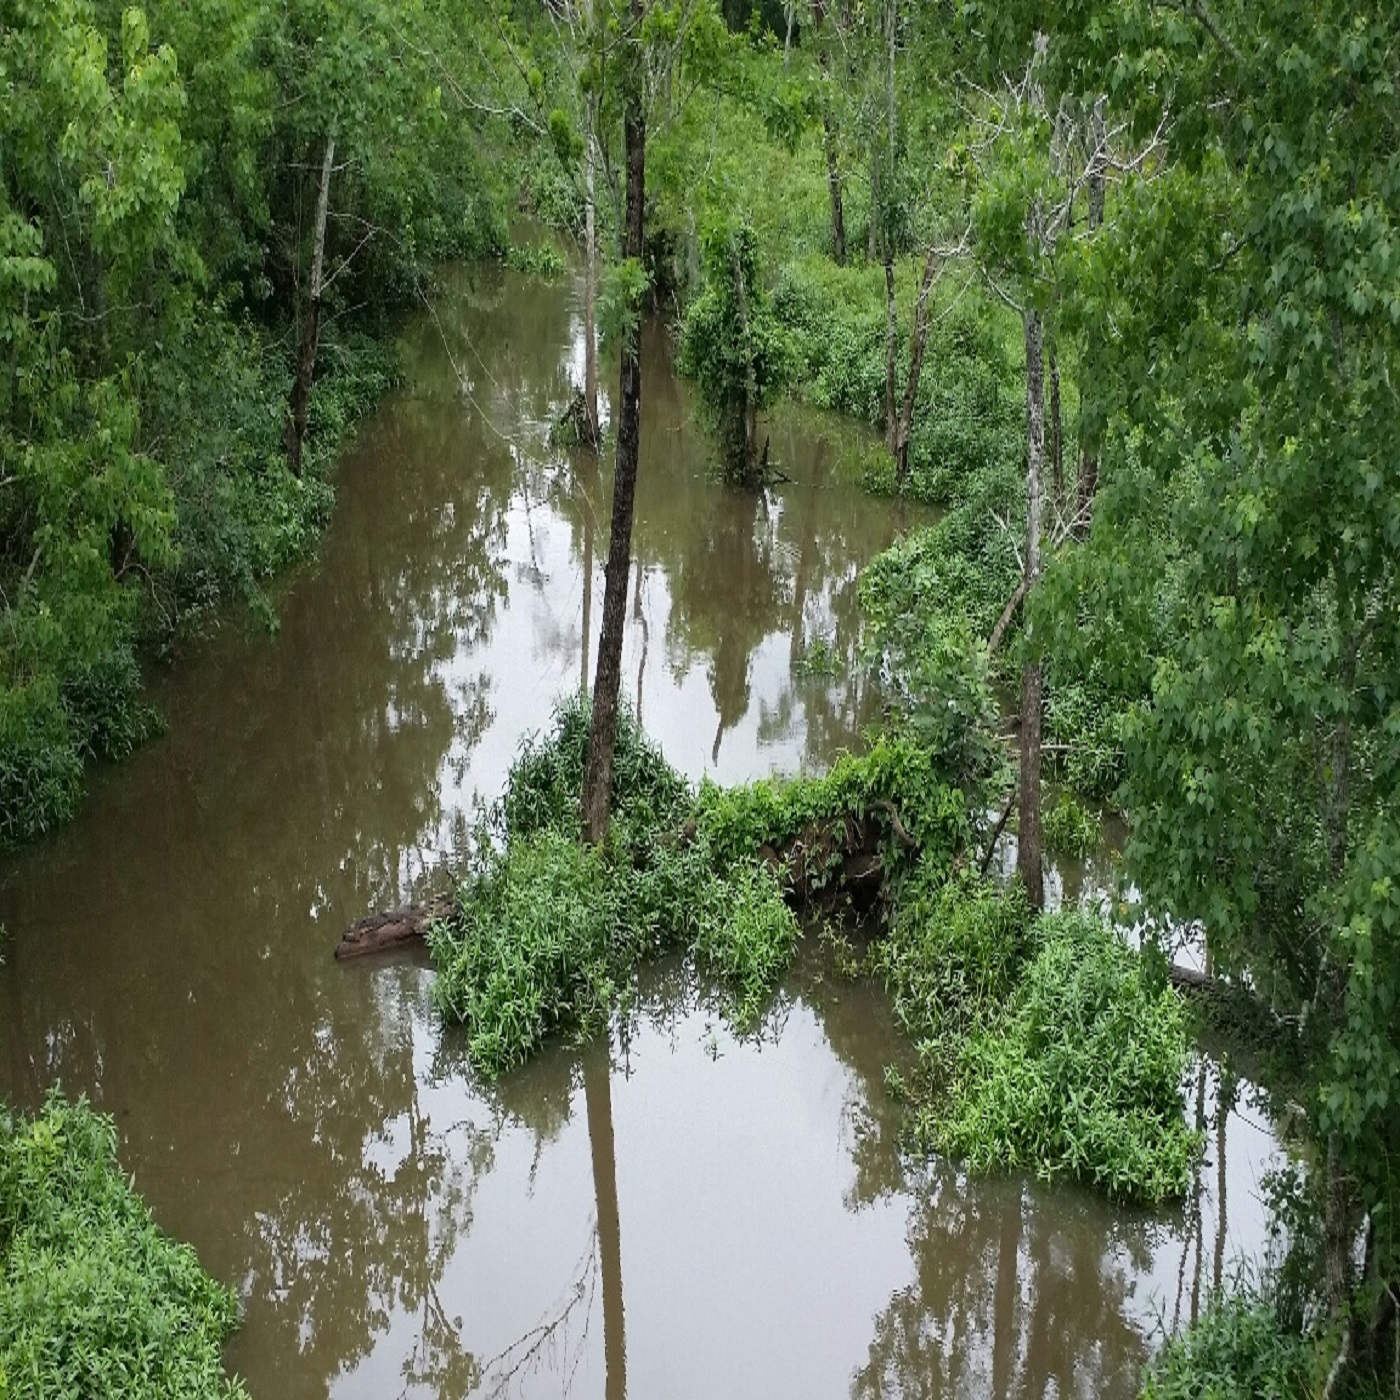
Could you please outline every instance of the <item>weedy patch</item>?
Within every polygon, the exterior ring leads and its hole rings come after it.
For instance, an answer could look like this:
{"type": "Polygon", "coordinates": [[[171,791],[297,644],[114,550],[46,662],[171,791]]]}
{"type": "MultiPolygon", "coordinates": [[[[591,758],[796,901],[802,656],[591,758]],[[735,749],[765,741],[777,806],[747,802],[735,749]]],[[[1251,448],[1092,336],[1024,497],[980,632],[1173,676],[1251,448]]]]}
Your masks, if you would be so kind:
{"type": "Polygon", "coordinates": [[[0,1395],[19,1397],[79,1396],[134,1400],[248,1400],[243,1385],[222,1375],[221,1345],[239,1322],[235,1295],[204,1273],[192,1250],[163,1236],[116,1161],[116,1132],[111,1120],[53,1093],[38,1117],[30,1122],[0,1110],[0,1395]]]}
{"type": "Polygon", "coordinates": [[[1179,1089],[1191,1054],[1185,1012],[1170,987],[1151,983],[1141,958],[1099,919],[1079,914],[1043,916],[1033,934],[1039,946],[1007,1007],[969,1035],[958,1052],[944,1112],[929,1126],[933,1144],[977,1170],[1024,1169],[1048,1180],[1067,1177],[1090,1185],[1112,1198],[1156,1204],[1185,1195],[1201,1142],[1184,1120],[1179,1089]]]}
{"type": "Polygon", "coordinates": [[[589,721],[588,702],[576,698],[558,708],[552,728],[524,744],[499,801],[482,820],[453,913],[428,933],[444,1016],[466,1027],[468,1057],[490,1078],[526,1061],[551,1035],[591,1035],[632,998],[639,967],[668,953],[683,953],[720,990],[723,1011],[740,1030],[754,1027],[796,951],[800,928],[794,910],[874,877],[888,932],[871,946],[866,966],[882,978],[919,1056],[918,1082],[907,1087],[917,1142],[964,1159],[974,1170],[1027,1169],[1047,1179],[1069,1176],[1119,1198],[1157,1203],[1185,1192],[1199,1143],[1183,1122],[1179,1086],[1189,1053],[1185,1016],[1169,988],[1152,986],[1141,959],[1099,921],[1075,915],[1033,920],[1019,887],[1003,890],[959,863],[971,834],[964,794],[944,781],[941,759],[905,733],[883,736],[864,756],[843,758],[826,776],[691,790],[626,714],[620,721],[614,770],[614,817],[607,841],[597,849],[581,843],[579,809],[589,721]]]}

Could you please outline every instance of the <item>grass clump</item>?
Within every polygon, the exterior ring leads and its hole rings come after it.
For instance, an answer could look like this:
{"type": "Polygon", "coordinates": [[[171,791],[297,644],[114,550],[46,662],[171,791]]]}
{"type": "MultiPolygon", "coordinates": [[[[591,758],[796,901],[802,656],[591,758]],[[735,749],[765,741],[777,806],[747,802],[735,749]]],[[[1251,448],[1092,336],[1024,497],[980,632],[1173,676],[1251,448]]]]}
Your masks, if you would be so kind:
{"type": "Polygon", "coordinates": [[[1217,1296],[1194,1325],[1167,1341],[1148,1373],[1142,1394],[1143,1400],[1287,1400],[1320,1392],[1326,1370],[1314,1341],[1301,1329],[1285,1327],[1270,1303],[1247,1292],[1217,1296]]]}
{"type": "Polygon", "coordinates": [[[1028,903],[1019,885],[1006,893],[987,880],[962,871],[950,879],[922,869],[905,890],[892,918],[889,933],[874,949],[873,966],[893,998],[897,1020],[916,1045],[927,1082],[933,1085],[945,1079],[966,1036],[995,1019],[1016,988],[1031,946],[1031,917],[1028,903]]]}
{"type": "Polygon", "coordinates": [[[1050,851],[1082,860],[1098,848],[1102,838],[1102,825],[1099,818],[1069,792],[1062,792],[1054,803],[1045,809],[1042,819],[1042,831],[1045,847],[1050,851]]]}
{"type": "Polygon", "coordinates": [[[247,1398],[242,1385],[222,1375],[221,1345],[238,1323],[235,1295],[203,1272],[192,1250],[163,1236],[117,1164],[115,1125],[82,1102],[70,1104],[55,1093],[32,1122],[0,1110],[0,1395],[16,1397],[81,1396],[88,1400],[208,1400],[212,1397],[247,1398]]]}
{"type": "Polygon", "coordinates": [[[577,698],[558,708],[552,730],[527,742],[511,771],[507,788],[478,838],[453,916],[431,931],[428,942],[439,972],[434,991],[445,1016],[467,1027],[469,1057],[480,1072],[492,1078],[523,1062],[553,1033],[587,1035],[602,1027],[614,1006],[627,1001],[639,965],[668,952],[686,952],[719,986],[723,1010],[740,1028],[753,1025],[795,951],[798,927],[773,874],[749,851],[722,862],[711,844],[683,831],[695,796],[644,735],[631,714],[620,715],[614,766],[614,819],[608,842],[595,849],[580,841],[579,804],[590,714],[587,702],[577,698]]]}
{"type": "Polygon", "coordinates": [[[1046,1180],[1067,1177],[1092,1186],[1112,1198],[1154,1204],[1185,1195],[1200,1142],[1184,1121],[1179,1090],[1190,1052],[1185,1013],[1169,988],[1151,985],[1140,958],[1101,920],[1075,913],[1042,917],[1035,932],[1039,946],[1008,1009],[969,1037],[958,1054],[947,1110],[937,1129],[938,1145],[976,1170],[1026,1169],[1046,1180]]]}

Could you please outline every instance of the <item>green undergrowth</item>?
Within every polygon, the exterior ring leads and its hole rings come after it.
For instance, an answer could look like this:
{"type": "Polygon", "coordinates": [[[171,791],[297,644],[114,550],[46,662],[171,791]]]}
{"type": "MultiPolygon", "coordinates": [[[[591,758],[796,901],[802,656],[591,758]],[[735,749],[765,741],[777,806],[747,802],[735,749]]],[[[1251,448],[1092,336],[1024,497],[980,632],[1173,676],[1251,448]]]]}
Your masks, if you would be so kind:
{"type": "Polygon", "coordinates": [[[560,707],[552,730],[527,742],[509,775],[506,790],[478,833],[454,916],[433,928],[428,940],[438,971],[436,996],[445,1016],[466,1026],[470,1059],[479,1071],[491,1077],[525,1061],[551,1034],[587,1035],[603,1026],[612,1010],[631,999],[637,967],[668,952],[686,952],[718,990],[720,1008],[741,1029],[753,1028],[795,950],[799,927],[774,874],[760,864],[753,850],[731,862],[720,862],[708,840],[684,832],[694,795],[624,711],[619,718],[613,777],[613,820],[608,839],[599,849],[580,842],[579,806],[589,723],[589,705],[577,698],[560,707]]]}
{"type": "Polygon", "coordinates": [[[751,1031],[795,954],[800,928],[790,901],[837,896],[843,862],[854,850],[878,852],[883,874],[885,935],[872,943],[867,965],[891,992],[898,1021],[918,1051],[910,1125],[917,1145],[963,1159],[973,1170],[1027,1170],[1045,1179],[1072,1178],[1117,1199],[1156,1203],[1184,1194],[1199,1145],[1184,1123],[1180,1089],[1190,1046],[1185,1016],[1175,997],[1107,924],[1079,914],[1032,919],[1024,894],[972,874],[964,862],[971,835],[966,798],[947,778],[947,761],[906,732],[884,734],[860,757],[843,757],[826,776],[690,789],[626,713],[620,719],[614,769],[613,820],[606,842],[594,849],[580,841],[579,804],[589,725],[589,704],[577,697],[559,706],[552,728],[525,743],[500,798],[482,818],[452,914],[428,934],[442,1013],[467,1029],[467,1053],[479,1072],[492,1078],[525,1061],[550,1037],[594,1034],[633,1000],[639,967],[671,952],[686,955],[733,1025],[751,1031]]]}
{"type": "Polygon", "coordinates": [[[280,428],[285,416],[286,384],[263,333],[243,326],[205,348],[217,371],[221,392],[216,403],[190,398],[190,383],[177,372],[152,375],[151,393],[165,419],[180,424],[164,445],[171,547],[160,566],[144,567],[107,589],[99,604],[85,598],[31,611],[15,607],[0,617],[0,851],[34,841],[70,820],[82,801],[88,764],[125,757],[160,729],[160,719],[143,697],[143,660],[166,651],[178,636],[215,607],[239,602],[269,625],[274,617],[263,588],[269,579],[313,548],[329,518],[333,497],[329,469],[346,436],[394,381],[398,367],[387,344],[363,334],[327,340],[312,403],[303,477],[293,478],[282,456],[280,428]]]}
{"type": "Polygon", "coordinates": [[[917,1046],[919,1083],[904,1086],[914,1100],[911,1133],[920,1146],[960,1159],[973,1171],[1021,1170],[1047,1180],[1070,1178],[1120,1200],[1157,1204],[1185,1194],[1200,1145],[1184,1122],[1180,1088],[1191,1048],[1185,1015],[1170,988],[1153,986],[1143,961],[1101,919],[1079,914],[1047,915],[1033,921],[1019,887],[1007,891],[961,872],[952,881],[913,880],[891,920],[888,937],[874,949],[873,964],[894,998],[897,1019],[917,1046]]]}
{"type": "Polygon", "coordinates": [[[1214,1298],[1196,1323],[1167,1342],[1148,1373],[1142,1394],[1143,1400],[1291,1400],[1321,1393],[1327,1367],[1313,1341],[1303,1331],[1284,1327],[1268,1302],[1243,1292],[1214,1298]]]}
{"type": "Polygon", "coordinates": [[[115,1125],[82,1102],[70,1103],[53,1094],[38,1117],[29,1121],[0,1109],[0,1398],[20,1400],[70,1396],[93,1400],[236,1400],[247,1395],[240,1383],[223,1376],[221,1346],[239,1322],[235,1295],[204,1273],[192,1249],[163,1235],[117,1163],[115,1125]]]}

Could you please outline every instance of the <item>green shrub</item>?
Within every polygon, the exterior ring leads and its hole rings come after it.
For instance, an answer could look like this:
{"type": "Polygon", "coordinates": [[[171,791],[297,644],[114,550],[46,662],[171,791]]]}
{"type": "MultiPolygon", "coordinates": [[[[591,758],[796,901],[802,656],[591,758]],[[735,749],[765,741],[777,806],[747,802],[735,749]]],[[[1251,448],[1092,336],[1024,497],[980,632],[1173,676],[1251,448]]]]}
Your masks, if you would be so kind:
{"type": "Polygon", "coordinates": [[[1302,1331],[1282,1326],[1273,1307],[1249,1291],[1214,1298],[1197,1322],[1179,1335],[1168,1340],[1147,1374],[1142,1400],[1290,1400],[1319,1392],[1326,1372],[1313,1341],[1302,1331]]]}
{"type": "Polygon", "coordinates": [[[552,1034],[591,1034],[628,995],[640,964],[673,950],[693,954],[698,968],[718,983],[723,1011],[741,1028],[753,1026],[795,951],[798,928],[772,873],[757,862],[754,847],[721,856],[687,821],[694,798],[688,786],[649,742],[630,713],[620,712],[614,764],[614,820],[610,840],[600,849],[581,844],[579,805],[590,718],[588,701],[574,698],[558,706],[552,728],[527,740],[509,775],[506,790],[478,838],[453,916],[431,929],[428,943],[438,970],[434,993],[445,1016],[466,1026],[469,1058],[489,1078],[523,1062],[552,1034]]]}
{"type": "Polygon", "coordinates": [[[894,824],[896,818],[927,861],[940,863],[945,872],[969,832],[965,796],[943,779],[944,759],[907,736],[881,735],[864,755],[843,755],[826,776],[765,780],[724,789],[708,782],[702,786],[696,806],[697,830],[721,869],[751,857],[760,846],[784,847],[815,823],[844,819],[848,814],[874,821],[883,835],[887,863],[897,875],[910,855],[894,824]]]}
{"type": "Polygon", "coordinates": [[[1043,810],[1042,830],[1045,847],[1049,850],[1078,859],[1083,859],[1097,849],[1102,839],[1102,825],[1097,816],[1067,792],[1062,792],[1052,805],[1043,810]]]}
{"type": "Polygon", "coordinates": [[[83,766],[54,677],[46,676],[25,686],[0,688],[0,849],[19,845],[45,834],[72,817],[82,794],[83,766]]]}
{"type": "Polygon", "coordinates": [[[0,1109],[0,1395],[20,1399],[71,1396],[94,1400],[208,1400],[218,1397],[246,1397],[242,1385],[222,1375],[221,1345],[238,1323],[235,1295],[203,1272],[192,1250],[163,1236],[117,1163],[115,1126],[82,1103],[70,1104],[54,1094],[38,1118],[28,1122],[0,1109]]]}
{"type": "Polygon", "coordinates": [[[950,879],[937,869],[923,870],[903,888],[886,937],[876,947],[872,964],[893,998],[897,1020],[916,1045],[928,1088],[936,1095],[968,1034],[998,1019],[1017,986],[1032,945],[1029,903],[1018,885],[1008,892],[965,871],[950,879]]]}
{"type": "MultiPolygon", "coordinates": [[[[591,717],[591,702],[575,695],[557,703],[549,730],[527,736],[509,773],[499,809],[503,834],[510,838],[524,837],[545,829],[577,836],[580,830],[580,807],[591,717]]],[[[647,738],[631,709],[619,706],[612,769],[612,811],[615,819],[642,830],[677,830],[688,812],[691,793],[688,785],[647,738]]]]}
{"type": "Polygon", "coordinates": [[[1184,1014],[1172,990],[1148,983],[1141,959],[1097,918],[1062,914],[1041,919],[1036,935],[1041,946],[1005,1016],[969,1038],[959,1055],[947,1113],[938,1130],[939,1145],[975,1170],[1028,1169],[1046,1180],[1066,1176],[1091,1185],[1113,1198],[1155,1203],[1183,1196],[1188,1188],[1200,1141],[1185,1125],[1180,1089],[1190,1050],[1184,1014]]]}

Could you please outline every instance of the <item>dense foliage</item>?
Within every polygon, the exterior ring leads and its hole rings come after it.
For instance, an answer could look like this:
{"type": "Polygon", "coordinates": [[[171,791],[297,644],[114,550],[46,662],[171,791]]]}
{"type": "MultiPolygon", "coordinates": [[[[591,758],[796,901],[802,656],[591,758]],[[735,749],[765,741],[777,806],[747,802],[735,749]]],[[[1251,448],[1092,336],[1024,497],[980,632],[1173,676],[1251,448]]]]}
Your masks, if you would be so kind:
{"type": "Polygon", "coordinates": [[[138,647],[164,643],[182,618],[230,596],[258,601],[258,583],[308,546],[326,515],[331,497],[320,467],[347,424],[378,397],[393,368],[365,331],[381,331],[383,313],[412,296],[427,259],[499,247],[502,218],[475,129],[443,94],[441,61],[467,71],[452,5],[346,0],[124,4],[107,0],[0,5],[0,569],[0,846],[28,840],[67,818],[80,798],[86,760],[124,754],[151,729],[139,696],[138,647]],[[308,467],[298,478],[282,461],[296,340],[305,315],[317,184],[326,140],[335,138],[326,258],[327,312],[311,414],[308,467]]]}
{"type": "Polygon", "coordinates": [[[722,861],[707,840],[682,833],[693,795],[624,711],[620,718],[614,766],[613,828],[605,847],[582,845],[579,807],[590,714],[588,703],[575,699],[560,707],[552,730],[526,743],[508,778],[506,791],[479,834],[453,917],[436,925],[428,937],[438,971],[434,992],[446,1016],[466,1026],[471,1061],[489,1076],[523,1062],[551,1033],[593,1033],[628,996],[639,965],[670,951],[693,954],[699,970],[719,987],[721,1007],[739,1026],[752,1028],[795,949],[798,927],[772,872],[759,864],[755,849],[722,861]]]}
{"type": "Polygon", "coordinates": [[[221,1345],[239,1320],[235,1295],[203,1272],[192,1250],[163,1236],[117,1163],[115,1126],[82,1103],[69,1103],[55,1093],[35,1119],[28,1120],[0,1111],[0,1395],[17,1399],[78,1395],[99,1400],[235,1400],[246,1392],[222,1373],[221,1345]]]}

